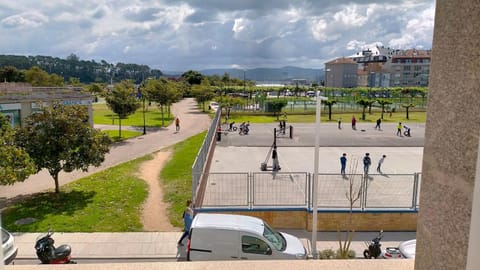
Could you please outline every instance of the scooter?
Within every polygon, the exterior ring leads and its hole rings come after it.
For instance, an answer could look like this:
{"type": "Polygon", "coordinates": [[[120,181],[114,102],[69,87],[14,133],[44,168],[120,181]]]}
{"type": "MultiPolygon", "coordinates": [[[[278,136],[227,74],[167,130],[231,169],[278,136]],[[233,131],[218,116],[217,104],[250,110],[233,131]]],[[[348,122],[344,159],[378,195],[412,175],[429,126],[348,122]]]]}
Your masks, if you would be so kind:
{"type": "Polygon", "coordinates": [[[368,245],[368,249],[364,250],[363,254],[366,259],[373,259],[371,258],[377,259],[381,258],[388,259],[398,259],[403,258],[399,249],[395,247],[387,247],[382,253],[380,242],[383,236],[383,231],[380,231],[378,236],[373,239],[372,240],[368,245]]]}
{"type": "Polygon", "coordinates": [[[368,244],[368,248],[364,250],[363,254],[365,259],[370,259],[375,258],[373,259],[381,258],[382,256],[381,246],[380,242],[383,236],[383,231],[380,231],[377,237],[376,237],[368,244]]]}
{"type": "Polygon", "coordinates": [[[44,264],[76,264],[76,262],[71,259],[71,247],[68,245],[62,245],[56,248],[54,245],[54,239],[52,238],[53,232],[49,230],[48,233],[40,235],[36,240],[35,248],[38,259],[44,264]]]}

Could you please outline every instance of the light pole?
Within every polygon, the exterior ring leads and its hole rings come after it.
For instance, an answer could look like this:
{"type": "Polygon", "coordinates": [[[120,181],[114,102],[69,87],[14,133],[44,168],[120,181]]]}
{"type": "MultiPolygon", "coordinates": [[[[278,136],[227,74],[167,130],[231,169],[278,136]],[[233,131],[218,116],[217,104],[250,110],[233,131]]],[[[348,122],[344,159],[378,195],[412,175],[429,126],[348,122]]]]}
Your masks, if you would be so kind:
{"type": "Polygon", "coordinates": [[[143,105],[143,135],[146,135],[146,125],[145,110],[145,97],[142,93],[143,105]]]}
{"type": "Polygon", "coordinates": [[[144,88],[144,84],[143,82],[140,86],[140,93],[142,98],[143,110],[143,135],[146,135],[146,125],[145,108],[145,101],[144,88]]]}
{"type": "Polygon", "coordinates": [[[312,186],[312,242],[312,251],[314,258],[317,258],[317,250],[316,246],[317,240],[317,215],[318,217],[317,209],[318,211],[317,198],[318,193],[317,189],[319,158],[319,153],[320,135],[319,137],[320,131],[321,101],[324,100],[328,100],[328,98],[320,96],[320,92],[318,89],[317,93],[316,106],[316,113],[315,136],[315,142],[314,165],[314,174],[312,186]]]}

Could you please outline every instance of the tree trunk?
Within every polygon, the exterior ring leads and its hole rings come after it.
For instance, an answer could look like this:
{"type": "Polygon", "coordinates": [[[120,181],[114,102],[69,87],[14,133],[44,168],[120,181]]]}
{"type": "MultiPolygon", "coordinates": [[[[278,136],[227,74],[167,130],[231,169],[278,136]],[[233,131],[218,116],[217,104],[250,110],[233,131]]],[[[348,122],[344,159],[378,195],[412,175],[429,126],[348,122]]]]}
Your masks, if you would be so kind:
{"type": "Polygon", "coordinates": [[[331,105],[328,106],[329,110],[329,120],[331,121],[332,107],[331,105]]]}
{"type": "Polygon", "coordinates": [[[56,194],[60,193],[59,186],[58,176],[58,172],[55,172],[57,173],[53,173],[55,174],[51,176],[54,178],[55,186],[55,193],[58,193],[56,194]]]}
{"type": "Polygon", "coordinates": [[[162,119],[162,127],[164,127],[165,126],[164,121],[164,107],[165,106],[161,105],[161,109],[162,119]]]}
{"type": "Polygon", "coordinates": [[[406,107],[406,117],[408,121],[409,119],[409,107],[406,107]]]}
{"type": "Polygon", "coordinates": [[[383,121],[384,111],[384,104],[382,104],[381,118],[383,121]]]}
{"type": "Polygon", "coordinates": [[[362,120],[365,120],[365,114],[366,106],[363,107],[362,116],[362,120]]]}
{"type": "Polygon", "coordinates": [[[121,140],[122,135],[121,137],[121,118],[119,115],[119,137],[121,140]]]}

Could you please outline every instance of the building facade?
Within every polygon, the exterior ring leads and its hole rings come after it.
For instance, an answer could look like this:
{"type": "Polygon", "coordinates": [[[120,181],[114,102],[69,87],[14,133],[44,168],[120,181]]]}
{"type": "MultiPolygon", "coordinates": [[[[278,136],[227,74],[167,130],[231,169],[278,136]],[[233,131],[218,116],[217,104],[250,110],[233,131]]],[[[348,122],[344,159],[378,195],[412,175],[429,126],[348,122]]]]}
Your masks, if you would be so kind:
{"type": "Polygon", "coordinates": [[[12,127],[24,126],[24,119],[31,114],[40,110],[42,106],[48,105],[54,102],[58,102],[65,105],[82,105],[87,107],[89,116],[89,122],[92,127],[93,125],[93,121],[92,102],[93,98],[91,94],[87,92],[84,92],[82,88],[74,87],[32,87],[31,85],[23,83],[0,83],[0,111],[7,119],[10,123],[12,127]]]}
{"type": "Polygon", "coordinates": [[[349,58],[337,58],[325,64],[325,86],[328,87],[349,88],[357,86],[357,63],[349,58]]]}
{"type": "Polygon", "coordinates": [[[404,51],[403,54],[393,55],[389,65],[390,75],[391,73],[391,86],[428,86],[429,81],[430,63],[430,57],[431,51],[427,50],[420,50],[413,49],[404,51]]]}

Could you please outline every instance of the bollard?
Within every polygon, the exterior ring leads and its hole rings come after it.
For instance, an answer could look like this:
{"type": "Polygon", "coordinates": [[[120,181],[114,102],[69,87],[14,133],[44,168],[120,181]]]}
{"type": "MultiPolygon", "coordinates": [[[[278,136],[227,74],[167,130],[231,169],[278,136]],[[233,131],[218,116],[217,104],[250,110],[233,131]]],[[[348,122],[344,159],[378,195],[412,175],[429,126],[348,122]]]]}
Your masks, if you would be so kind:
{"type": "Polygon", "coordinates": [[[293,127],[294,126],[290,125],[290,129],[289,136],[290,139],[293,139],[293,127]]]}

